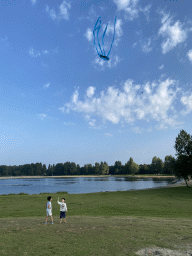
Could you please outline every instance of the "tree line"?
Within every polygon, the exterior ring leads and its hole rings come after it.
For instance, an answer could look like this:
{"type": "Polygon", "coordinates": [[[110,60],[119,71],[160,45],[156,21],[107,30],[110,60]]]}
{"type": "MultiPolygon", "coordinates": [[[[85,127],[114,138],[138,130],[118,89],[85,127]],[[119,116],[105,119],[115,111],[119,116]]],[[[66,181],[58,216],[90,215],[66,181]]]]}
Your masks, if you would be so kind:
{"type": "Polygon", "coordinates": [[[116,161],[114,165],[110,166],[105,162],[100,163],[96,162],[94,165],[90,164],[86,164],[80,168],[80,165],[73,162],[68,162],[55,164],[51,165],[49,163],[48,169],[45,164],[39,163],[34,163],[16,166],[16,165],[12,166],[0,165],[0,176],[41,176],[43,175],[48,176],[71,175],[120,175],[125,174],[123,175],[131,174],[129,175],[144,174],[174,174],[172,166],[175,161],[174,157],[170,156],[165,157],[164,163],[160,158],[153,157],[151,164],[142,164],[138,165],[138,164],[134,162],[131,156],[129,160],[124,166],[120,161],[116,161]]]}
{"type": "Polygon", "coordinates": [[[39,163],[34,163],[16,166],[17,165],[12,166],[0,165],[0,176],[48,176],[71,175],[127,175],[150,174],[164,174],[175,175],[176,177],[185,179],[187,186],[187,180],[188,182],[192,175],[192,135],[188,134],[183,130],[181,130],[175,141],[176,158],[170,155],[167,155],[164,160],[161,159],[155,156],[152,159],[151,164],[138,164],[134,162],[132,157],[123,165],[120,161],[116,161],[114,165],[110,166],[105,162],[95,163],[94,165],[90,164],[86,164],[80,168],[80,165],[73,162],[58,163],[51,165],[49,164],[48,169],[45,164],[39,163]]]}

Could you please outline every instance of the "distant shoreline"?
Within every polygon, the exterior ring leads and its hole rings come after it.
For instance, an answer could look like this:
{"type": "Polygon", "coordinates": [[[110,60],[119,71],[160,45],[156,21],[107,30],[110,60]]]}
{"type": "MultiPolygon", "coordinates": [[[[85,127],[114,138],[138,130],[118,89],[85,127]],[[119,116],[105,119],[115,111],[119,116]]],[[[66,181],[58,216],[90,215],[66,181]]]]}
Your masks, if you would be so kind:
{"type": "MultiPolygon", "coordinates": [[[[62,175],[64,176],[1,176],[0,179],[17,179],[38,178],[69,178],[78,177],[76,178],[83,177],[111,177],[111,175],[62,175]]],[[[147,175],[112,175],[114,177],[128,177],[133,178],[131,177],[138,178],[175,178],[175,176],[168,176],[152,175],[153,176],[147,175]]]]}

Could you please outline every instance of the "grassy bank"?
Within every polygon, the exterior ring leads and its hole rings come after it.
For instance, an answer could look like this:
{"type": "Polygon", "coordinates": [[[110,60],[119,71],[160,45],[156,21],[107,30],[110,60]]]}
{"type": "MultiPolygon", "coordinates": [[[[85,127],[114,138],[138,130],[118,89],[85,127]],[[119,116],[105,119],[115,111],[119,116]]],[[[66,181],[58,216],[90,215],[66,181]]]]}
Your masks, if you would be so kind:
{"type": "MultiPolygon", "coordinates": [[[[110,177],[111,175],[62,175],[58,176],[0,176],[0,179],[15,179],[32,178],[64,178],[87,177],[110,177]]],[[[175,178],[175,176],[174,175],[164,174],[157,174],[159,175],[151,174],[144,174],[142,175],[112,175],[114,177],[130,177],[147,178],[170,178],[175,178]]]]}
{"type": "Polygon", "coordinates": [[[118,192],[110,192],[86,194],[73,194],[61,193],[51,194],[52,198],[54,225],[44,225],[45,213],[45,205],[48,194],[32,195],[8,195],[0,196],[0,203],[1,207],[0,216],[0,255],[64,255],[105,255],[137,255],[134,253],[140,249],[152,246],[157,246],[163,248],[175,249],[178,246],[183,246],[190,243],[192,239],[191,231],[192,227],[192,189],[185,187],[175,187],[173,188],[118,192]],[[56,201],[58,197],[65,197],[68,208],[67,217],[67,223],[59,224],[59,206],[56,201]]]}

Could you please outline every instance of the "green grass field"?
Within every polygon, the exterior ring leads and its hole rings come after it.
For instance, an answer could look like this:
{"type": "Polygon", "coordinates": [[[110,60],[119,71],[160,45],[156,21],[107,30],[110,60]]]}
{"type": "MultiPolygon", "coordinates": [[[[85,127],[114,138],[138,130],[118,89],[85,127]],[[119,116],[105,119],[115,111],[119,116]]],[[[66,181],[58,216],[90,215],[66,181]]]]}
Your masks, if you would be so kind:
{"type": "Polygon", "coordinates": [[[168,248],[174,250],[177,248],[184,250],[192,241],[192,189],[185,187],[173,187],[173,188],[118,192],[106,192],[87,194],[72,194],[62,193],[50,194],[53,198],[52,202],[54,225],[51,225],[50,219],[48,225],[43,224],[46,216],[45,211],[45,207],[46,199],[49,194],[30,195],[4,195],[0,196],[0,203],[1,207],[0,216],[0,255],[95,255],[137,255],[134,253],[143,248],[154,247],[168,248]],[[67,215],[67,223],[59,223],[59,206],[57,202],[58,195],[60,199],[65,196],[68,209],[67,215]]]}

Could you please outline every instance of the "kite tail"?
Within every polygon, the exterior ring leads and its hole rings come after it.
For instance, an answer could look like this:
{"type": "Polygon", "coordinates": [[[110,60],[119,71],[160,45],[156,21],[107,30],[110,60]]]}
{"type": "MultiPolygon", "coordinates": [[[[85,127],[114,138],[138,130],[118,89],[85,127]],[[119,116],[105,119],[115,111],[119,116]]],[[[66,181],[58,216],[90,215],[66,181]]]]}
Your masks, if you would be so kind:
{"type": "MultiPolygon", "coordinates": [[[[97,22],[95,24],[93,32],[94,40],[95,47],[98,54],[100,57],[100,54],[97,48],[97,45],[95,39],[96,36],[95,35],[96,30],[98,30],[97,33],[97,41],[98,39],[98,35],[101,25],[100,26],[101,22],[101,18],[100,16],[97,20],[97,22]],[[100,23],[99,25],[97,24],[100,23]]],[[[101,47],[99,43],[99,40],[98,42],[99,47],[101,50],[101,47]]]]}
{"type": "Polygon", "coordinates": [[[104,37],[108,26],[108,22],[107,24],[102,37],[102,41],[103,55],[105,56],[104,43],[104,37]]]}
{"type": "Polygon", "coordinates": [[[103,55],[103,53],[99,40],[99,35],[98,37],[101,26],[98,27],[97,35],[97,39],[100,50],[102,55],[103,55]]]}
{"type": "Polygon", "coordinates": [[[114,40],[115,36],[115,28],[116,22],[116,18],[115,16],[114,27],[114,32],[112,41],[110,49],[107,55],[107,57],[108,57],[111,51],[114,40]]]}

